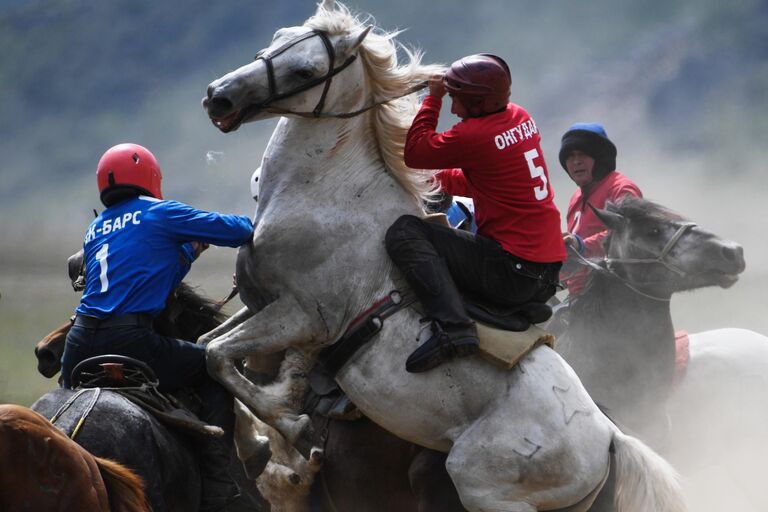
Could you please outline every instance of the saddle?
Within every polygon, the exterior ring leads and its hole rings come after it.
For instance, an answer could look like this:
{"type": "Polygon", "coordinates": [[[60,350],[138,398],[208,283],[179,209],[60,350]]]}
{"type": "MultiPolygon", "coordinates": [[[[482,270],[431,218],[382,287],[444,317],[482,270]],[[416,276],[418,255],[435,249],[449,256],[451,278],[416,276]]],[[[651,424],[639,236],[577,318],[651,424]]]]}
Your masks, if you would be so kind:
{"type": "Polygon", "coordinates": [[[508,308],[501,307],[480,302],[475,299],[464,297],[464,304],[468,314],[476,322],[479,340],[480,354],[486,359],[507,369],[511,369],[526,355],[535,348],[541,345],[554,346],[555,337],[544,329],[535,325],[546,321],[552,316],[552,310],[550,306],[544,303],[531,302],[508,308]]]}
{"type": "Polygon", "coordinates": [[[171,429],[206,437],[221,437],[224,432],[220,427],[206,424],[198,418],[192,409],[200,409],[195,404],[200,401],[191,391],[181,390],[173,394],[161,392],[157,389],[159,380],[152,369],[143,362],[126,356],[116,355],[103,355],[86,359],[77,364],[73,370],[71,380],[73,389],[81,390],[96,389],[107,389],[122,396],[151,414],[161,423],[171,429]]]}
{"type": "MultiPolygon", "coordinates": [[[[468,315],[477,323],[481,354],[487,359],[508,369],[512,367],[529,352],[540,345],[554,346],[555,336],[534,324],[546,322],[552,315],[552,309],[547,303],[531,302],[509,307],[491,304],[479,298],[464,294],[462,298],[468,315]]],[[[425,221],[450,226],[447,216],[441,212],[424,216],[425,221]]]]}

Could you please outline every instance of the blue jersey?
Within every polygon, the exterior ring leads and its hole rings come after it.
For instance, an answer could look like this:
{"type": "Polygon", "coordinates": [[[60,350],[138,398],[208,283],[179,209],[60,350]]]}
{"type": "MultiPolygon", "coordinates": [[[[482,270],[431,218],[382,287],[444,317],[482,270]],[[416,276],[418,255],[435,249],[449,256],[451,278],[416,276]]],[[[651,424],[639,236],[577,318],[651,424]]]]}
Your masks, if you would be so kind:
{"type": "Polygon", "coordinates": [[[450,225],[455,228],[465,229],[473,233],[477,233],[477,226],[474,217],[474,205],[472,200],[468,198],[463,198],[460,200],[455,198],[446,213],[450,225]],[[470,226],[465,226],[469,219],[471,222],[470,226]],[[465,207],[463,209],[458,203],[460,203],[465,207]],[[465,213],[469,211],[469,215],[465,213]]]}
{"type": "Polygon", "coordinates": [[[103,318],[108,316],[133,313],[146,313],[157,316],[165,306],[167,296],[179,283],[189,269],[193,256],[189,242],[196,241],[222,246],[238,247],[251,239],[253,228],[251,221],[247,216],[226,215],[198,210],[179,202],[140,196],[106,208],[90,225],[84,240],[84,254],[87,272],[85,289],[77,313],[103,318]]]}

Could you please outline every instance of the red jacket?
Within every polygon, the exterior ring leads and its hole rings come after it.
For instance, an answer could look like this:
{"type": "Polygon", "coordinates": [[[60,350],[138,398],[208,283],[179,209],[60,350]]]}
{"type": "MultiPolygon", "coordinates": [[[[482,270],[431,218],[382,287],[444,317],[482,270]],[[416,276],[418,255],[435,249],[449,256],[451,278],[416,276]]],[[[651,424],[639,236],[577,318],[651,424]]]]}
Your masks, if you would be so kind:
{"type": "Polygon", "coordinates": [[[430,95],[426,97],[409,131],[405,148],[405,164],[412,168],[443,169],[437,176],[443,190],[449,194],[471,197],[474,201],[478,234],[494,239],[508,252],[528,261],[546,263],[563,261],[566,256],[560,228],[561,218],[553,200],[554,196],[540,144],[540,137],[537,126],[527,112],[519,106],[510,102],[505,111],[477,118],[467,118],[441,134],[435,131],[442,102],[441,98],[430,95]]]}
{"type": "MultiPolygon", "coordinates": [[[[566,218],[568,232],[576,234],[584,240],[584,257],[599,257],[604,255],[603,241],[607,234],[606,226],[600,221],[589,206],[589,204],[598,209],[603,209],[607,201],[616,202],[626,196],[642,197],[642,193],[636,184],[627,177],[617,171],[609,172],[602,180],[590,185],[586,191],[580,188],[572,195],[569,205],[566,218]]],[[[577,294],[583,289],[585,282],[586,269],[582,268],[566,281],[570,295],[577,294]]]]}

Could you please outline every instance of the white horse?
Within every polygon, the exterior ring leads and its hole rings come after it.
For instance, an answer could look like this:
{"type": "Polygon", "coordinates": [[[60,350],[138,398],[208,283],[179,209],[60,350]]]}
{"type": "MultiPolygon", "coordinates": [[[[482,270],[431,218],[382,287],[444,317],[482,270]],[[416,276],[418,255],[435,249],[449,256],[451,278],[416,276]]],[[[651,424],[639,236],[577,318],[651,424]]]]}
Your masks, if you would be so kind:
{"type": "MultiPolygon", "coordinates": [[[[746,266],[740,245],[716,236],[670,210],[645,200],[628,199],[619,205],[610,205],[598,214],[611,229],[605,262],[593,268],[590,285],[573,303],[569,328],[558,340],[557,349],[575,369],[593,398],[621,425],[630,428],[672,460],[687,478],[702,472],[727,472],[738,492],[745,492],[760,511],[768,508],[762,478],[753,461],[763,461],[768,455],[765,443],[768,421],[768,337],[743,329],[721,329],[689,335],[690,358],[684,378],[675,384],[675,339],[670,306],[672,294],[707,286],[731,287],[746,266]]],[[[699,495],[712,489],[696,489],[699,495]]]]}
{"type": "MultiPolygon", "coordinates": [[[[417,101],[406,96],[441,67],[420,65],[419,56],[409,52],[410,63],[398,66],[393,35],[373,30],[351,15],[345,7],[326,1],[303,26],[277,30],[271,45],[258,53],[256,60],[211,83],[203,103],[216,127],[227,133],[244,123],[283,114],[263,156],[254,239],[238,253],[237,282],[248,311],[241,311],[215,333],[219,335],[208,344],[209,370],[243,403],[292,442],[302,439],[309,418],[294,415],[280,396],[271,395],[239,373],[234,362],[245,357],[261,357],[294,347],[311,357],[338,339],[356,316],[403,284],[383,248],[384,231],[403,213],[420,214],[422,202],[429,191],[431,174],[405,168],[401,158],[405,138],[417,101]]],[[[416,344],[420,314],[408,308],[387,319],[375,340],[358,351],[337,373],[337,382],[367,416],[404,439],[448,453],[447,468],[465,507],[472,511],[530,512],[555,509],[586,510],[608,472],[610,446],[616,453],[617,511],[676,511],[686,509],[672,468],[640,441],[621,433],[596,407],[570,367],[550,348],[535,349],[511,372],[491,365],[476,357],[451,362],[425,374],[406,374],[403,363],[416,344]]]]}

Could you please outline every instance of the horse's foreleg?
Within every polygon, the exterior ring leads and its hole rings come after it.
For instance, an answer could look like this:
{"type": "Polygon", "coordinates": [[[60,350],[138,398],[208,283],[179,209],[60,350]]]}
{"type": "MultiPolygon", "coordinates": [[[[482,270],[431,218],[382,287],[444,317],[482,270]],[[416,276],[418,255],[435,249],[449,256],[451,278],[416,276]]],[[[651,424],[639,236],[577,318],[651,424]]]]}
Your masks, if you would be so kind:
{"type": "Polygon", "coordinates": [[[278,299],[222,336],[211,341],[206,348],[208,368],[209,373],[220,382],[237,398],[261,419],[275,428],[307,458],[311,447],[305,440],[311,430],[310,418],[306,415],[298,415],[292,412],[286,397],[271,395],[244,377],[236,368],[235,362],[247,356],[255,356],[277,352],[298,344],[305,343],[312,338],[312,321],[293,298],[289,296],[278,299]]]}
{"type": "Polygon", "coordinates": [[[214,339],[229,331],[254,315],[254,313],[246,307],[244,307],[229,318],[219,326],[199,337],[197,341],[198,344],[205,345],[214,339]]]}
{"type": "Polygon", "coordinates": [[[257,428],[255,423],[256,419],[250,411],[236,399],[234,408],[236,417],[235,428],[235,441],[237,454],[245,469],[246,475],[249,479],[254,480],[260,476],[272,456],[269,440],[265,435],[261,435],[257,428]]]}

